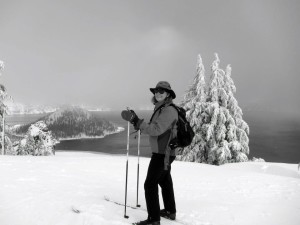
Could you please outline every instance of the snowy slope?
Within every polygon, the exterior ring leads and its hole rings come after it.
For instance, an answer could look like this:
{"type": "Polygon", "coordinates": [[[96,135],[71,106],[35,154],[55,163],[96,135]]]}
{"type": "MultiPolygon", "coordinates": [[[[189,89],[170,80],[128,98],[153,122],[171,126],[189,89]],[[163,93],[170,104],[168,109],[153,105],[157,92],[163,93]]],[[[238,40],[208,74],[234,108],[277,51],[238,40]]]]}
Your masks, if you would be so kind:
{"type": "MultiPolygon", "coordinates": [[[[56,156],[51,157],[13,156],[0,156],[0,225],[117,225],[126,224],[146,218],[147,214],[142,210],[126,209],[130,219],[123,219],[124,208],[104,200],[104,195],[113,200],[124,202],[125,170],[126,157],[101,154],[70,152],[57,152],[56,156]],[[72,208],[80,210],[80,214],[73,212],[72,208]]],[[[300,221],[300,174],[297,170],[297,165],[291,164],[265,163],[249,163],[229,164],[219,167],[208,165],[175,161],[172,170],[178,212],[176,217],[185,224],[195,225],[298,225],[300,221]]],[[[132,205],[136,204],[136,169],[137,161],[136,157],[129,157],[129,168],[128,203],[132,205]]],[[[149,158],[140,158],[140,203],[145,209],[145,203],[143,193],[143,183],[149,162],[149,158]]],[[[178,223],[162,220],[161,224],[169,225],[178,223]]]]}

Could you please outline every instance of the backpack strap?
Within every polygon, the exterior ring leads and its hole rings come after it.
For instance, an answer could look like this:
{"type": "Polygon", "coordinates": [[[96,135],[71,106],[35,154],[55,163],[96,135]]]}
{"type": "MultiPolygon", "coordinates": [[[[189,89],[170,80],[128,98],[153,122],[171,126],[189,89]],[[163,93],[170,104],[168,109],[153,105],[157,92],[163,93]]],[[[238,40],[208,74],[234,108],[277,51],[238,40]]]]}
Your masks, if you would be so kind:
{"type": "MultiPolygon", "coordinates": [[[[166,108],[166,104],[164,104],[160,106],[155,110],[150,119],[150,124],[156,112],[158,111],[162,112],[161,111],[165,106],[166,108]]],[[[173,103],[172,103],[167,106],[173,106],[176,110],[178,114],[179,112],[177,106],[173,103]]]]}
{"type": "Polygon", "coordinates": [[[165,106],[165,104],[164,104],[160,106],[154,111],[154,112],[151,117],[150,122],[151,123],[153,118],[156,113],[156,112],[160,111],[159,114],[161,111],[165,106]]]}
{"type": "Polygon", "coordinates": [[[179,110],[177,106],[173,103],[171,103],[170,106],[173,106],[176,110],[178,114],[179,112],[179,110]]]}

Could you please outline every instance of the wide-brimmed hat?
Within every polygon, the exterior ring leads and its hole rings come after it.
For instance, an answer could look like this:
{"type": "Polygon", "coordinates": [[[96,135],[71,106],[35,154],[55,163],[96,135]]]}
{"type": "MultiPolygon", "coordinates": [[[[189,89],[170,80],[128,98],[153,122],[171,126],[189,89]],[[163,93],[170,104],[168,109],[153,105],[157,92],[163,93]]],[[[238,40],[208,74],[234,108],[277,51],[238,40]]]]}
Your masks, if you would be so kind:
{"type": "Polygon", "coordinates": [[[162,88],[160,89],[165,89],[171,96],[174,100],[176,98],[176,94],[175,93],[172,89],[170,85],[167,81],[161,81],[159,82],[158,82],[155,88],[150,88],[150,90],[154,95],[155,93],[155,89],[162,88]]]}

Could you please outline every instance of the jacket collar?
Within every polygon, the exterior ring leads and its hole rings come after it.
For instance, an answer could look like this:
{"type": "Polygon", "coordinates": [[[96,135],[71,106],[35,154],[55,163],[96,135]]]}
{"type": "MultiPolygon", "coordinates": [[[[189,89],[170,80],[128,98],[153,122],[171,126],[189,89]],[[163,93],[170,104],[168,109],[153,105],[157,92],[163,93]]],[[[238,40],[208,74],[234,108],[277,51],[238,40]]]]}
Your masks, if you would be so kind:
{"type": "Polygon", "coordinates": [[[173,103],[172,99],[168,99],[166,100],[161,102],[157,102],[155,105],[154,111],[155,110],[164,105],[164,107],[168,106],[173,103]]]}

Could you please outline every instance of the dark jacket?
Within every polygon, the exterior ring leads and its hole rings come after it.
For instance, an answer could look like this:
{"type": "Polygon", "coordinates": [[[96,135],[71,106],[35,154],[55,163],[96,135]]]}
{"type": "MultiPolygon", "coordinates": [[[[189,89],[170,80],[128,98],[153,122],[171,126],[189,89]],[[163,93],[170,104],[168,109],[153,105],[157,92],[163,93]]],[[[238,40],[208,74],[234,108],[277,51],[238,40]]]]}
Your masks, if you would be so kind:
{"type": "Polygon", "coordinates": [[[166,105],[156,112],[153,117],[151,122],[149,124],[144,122],[140,125],[140,129],[142,133],[149,135],[149,140],[151,148],[153,153],[163,154],[169,154],[175,157],[175,151],[171,151],[168,153],[167,152],[169,141],[173,138],[177,136],[177,128],[176,123],[178,119],[178,112],[174,107],[169,105],[173,102],[172,101],[160,102],[156,103],[154,111],[162,105],[166,105]]]}

